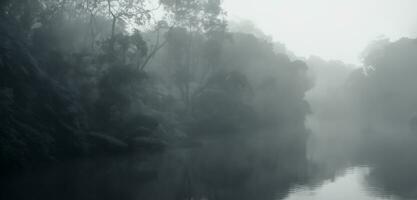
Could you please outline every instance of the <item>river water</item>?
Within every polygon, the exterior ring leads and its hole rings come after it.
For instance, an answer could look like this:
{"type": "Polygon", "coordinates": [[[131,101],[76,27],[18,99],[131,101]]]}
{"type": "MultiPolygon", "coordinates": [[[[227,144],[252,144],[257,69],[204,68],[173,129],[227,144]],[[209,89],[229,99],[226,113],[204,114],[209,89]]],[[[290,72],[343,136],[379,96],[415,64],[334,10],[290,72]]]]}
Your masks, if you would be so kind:
{"type": "MultiPolygon", "coordinates": [[[[163,155],[150,158],[127,157],[119,158],[105,158],[92,161],[91,160],[66,163],[40,171],[23,174],[13,177],[6,181],[2,180],[0,199],[36,199],[43,200],[56,199],[107,200],[114,199],[129,200],[140,199],[151,200],[190,199],[201,200],[220,199],[243,200],[247,199],[262,200],[393,200],[401,200],[391,195],[386,193],[379,188],[368,184],[372,169],[368,167],[353,167],[342,170],[334,175],[321,177],[314,174],[305,176],[305,172],[299,171],[285,171],[282,167],[278,170],[272,169],[249,169],[242,165],[237,165],[229,163],[206,163],[202,166],[194,160],[190,161],[190,157],[181,158],[163,155]]],[[[212,162],[210,158],[206,158],[206,162],[212,162]]],[[[176,151],[176,155],[182,154],[176,151]]]]}
{"type": "Polygon", "coordinates": [[[366,182],[366,178],[370,172],[370,168],[366,167],[354,167],[346,170],[344,173],[332,180],[326,180],[322,185],[314,187],[305,187],[305,186],[293,188],[288,196],[284,200],[395,200],[396,198],[392,196],[378,194],[378,188],[373,187],[369,186],[366,182]]]}

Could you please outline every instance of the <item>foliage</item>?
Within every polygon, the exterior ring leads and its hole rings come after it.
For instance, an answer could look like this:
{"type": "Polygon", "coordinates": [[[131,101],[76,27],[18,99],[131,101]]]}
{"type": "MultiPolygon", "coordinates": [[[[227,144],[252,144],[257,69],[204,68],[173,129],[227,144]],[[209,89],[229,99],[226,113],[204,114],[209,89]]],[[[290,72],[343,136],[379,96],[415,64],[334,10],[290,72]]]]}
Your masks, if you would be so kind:
{"type": "MultiPolygon", "coordinates": [[[[219,0],[160,0],[160,8],[152,9],[146,0],[88,0],[84,1],[72,0],[60,1],[39,0],[35,1],[6,1],[1,4],[1,17],[11,22],[0,28],[5,37],[0,46],[5,53],[1,55],[0,104],[2,122],[9,124],[1,127],[2,134],[0,140],[2,150],[1,161],[11,168],[15,165],[30,165],[45,160],[61,160],[82,156],[105,155],[113,153],[139,152],[146,154],[164,151],[175,151],[167,147],[185,144],[213,143],[196,152],[192,157],[222,155],[215,148],[227,150],[241,148],[246,151],[241,155],[229,154],[236,157],[237,165],[223,157],[220,164],[214,160],[212,165],[204,166],[202,159],[195,159],[196,172],[222,171],[213,177],[195,176],[201,178],[203,187],[211,188],[224,184],[222,178],[230,175],[232,179],[250,185],[255,176],[238,176],[254,169],[254,175],[265,176],[278,170],[287,172],[289,182],[294,183],[299,178],[291,172],[290,167],[304,168],[305,162],[305,151],[307,132],[304,126],[305,117],[310,110],[303,96],[310,87],[306,64],[301,61],[292,61],[286,56],[275,52],[272,43],[248,34],[228,32],[224,13],[219,0]],[[250,165],[243,161],[245,156],[253,158],[250,165]],[[235,168],[242,171],[226,174],[235,168]],[[267,169],[259,168],[265,164],[272,167],[267,169]],[[163,16],[155,16],[153,11],[163,16]]],[[[272,188],[280,177],[273,177],[264,183],[272,188]]],[[[235,189],[242,189],[243,185],[237,185],[235,189]]]]}

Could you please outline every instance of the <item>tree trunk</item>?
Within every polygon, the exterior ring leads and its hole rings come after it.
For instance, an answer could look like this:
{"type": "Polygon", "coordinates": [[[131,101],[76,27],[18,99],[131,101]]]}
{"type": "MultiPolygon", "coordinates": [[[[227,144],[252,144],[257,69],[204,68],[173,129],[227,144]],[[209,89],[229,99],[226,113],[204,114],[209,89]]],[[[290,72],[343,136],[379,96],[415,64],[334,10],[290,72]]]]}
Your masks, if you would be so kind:
{"type": "Polygon", "coordinates": [[[110,43],[110,50],[113,54],[115,42],[115,33],[116,23],[117,19],[116,16],[113,15],[112,24],[111,34],[110,43]]]}
{"type": "Polygon", "coordinates": [[[94,15],[95,14],[91,13],[90,20],[90,32],[91,36],[90,34],[91,38],[91,49],[94,50],[95,46],[95,38],[96,36],[94,28],[94,15]]]}

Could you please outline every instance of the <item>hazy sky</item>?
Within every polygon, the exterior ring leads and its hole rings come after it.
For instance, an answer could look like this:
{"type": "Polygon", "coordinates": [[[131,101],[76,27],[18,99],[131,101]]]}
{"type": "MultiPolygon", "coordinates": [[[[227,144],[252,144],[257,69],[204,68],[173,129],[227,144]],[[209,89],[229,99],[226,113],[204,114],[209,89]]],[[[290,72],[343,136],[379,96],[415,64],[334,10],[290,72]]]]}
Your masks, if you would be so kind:
{"type": "Polygon", "coordinates": [[[369,42],[382,36],[390,38],[394,40],[403,37],[416,37],[417,29],[417,0],[224,0],[224,9],[226,9],[231,20],[247,19],[252,21],[262,30],[267,34],[273,36],[274,40],[285,43],[289,50],[293,51],[299,56],[317,55],[326,59],[338,59],[350,63],[360,64],[359,55],[369,42]]]}

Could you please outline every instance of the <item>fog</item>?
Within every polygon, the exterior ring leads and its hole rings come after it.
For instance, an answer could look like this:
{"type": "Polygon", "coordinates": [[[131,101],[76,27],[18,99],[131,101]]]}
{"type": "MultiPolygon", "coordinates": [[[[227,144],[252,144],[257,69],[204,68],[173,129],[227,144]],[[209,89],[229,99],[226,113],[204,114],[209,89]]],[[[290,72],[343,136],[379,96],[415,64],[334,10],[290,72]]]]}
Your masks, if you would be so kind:
{"type": "Polygon", "coordinates": [[[262,30],[276,40],[284,43],[299,56],[306,57],[313,55],[319,56],[327,60],[340,60],[344,62],[359,65],[361,64],[360,54],[369,42],[380,37],[384,37],[396,40],[402,37],[416,37],[417,17],[415,10],[417,6],[417,2],[413,0],[311,0],[245,0],[244,2],[237,0],[224,0],[224,6],[228,13],[228,17],[232,20],[241,20],[248,19],[252,21],[262,30]]]}
{"type": "Polygon", "coordinates": [[[0,4],[0,199],[48,199],[195,200],[349,200],[400,200],[417,199],[417,78],[416,1],[333,1],[323,0],[313,1],[159,0],[77,0],[55,1],[4,0],[0,4]]]}

